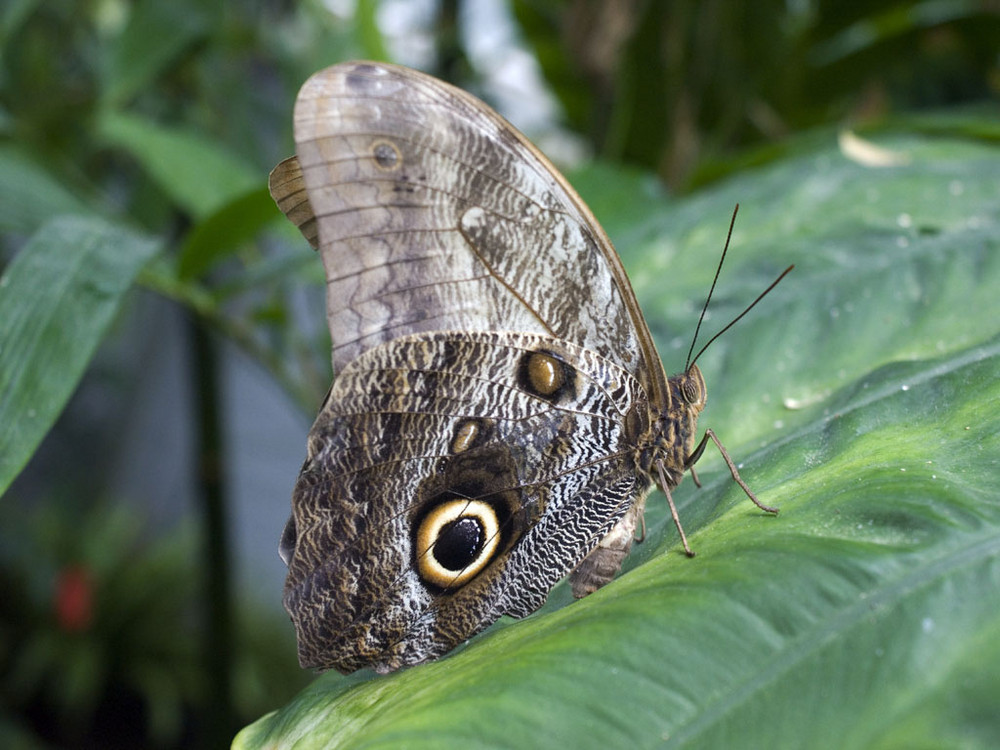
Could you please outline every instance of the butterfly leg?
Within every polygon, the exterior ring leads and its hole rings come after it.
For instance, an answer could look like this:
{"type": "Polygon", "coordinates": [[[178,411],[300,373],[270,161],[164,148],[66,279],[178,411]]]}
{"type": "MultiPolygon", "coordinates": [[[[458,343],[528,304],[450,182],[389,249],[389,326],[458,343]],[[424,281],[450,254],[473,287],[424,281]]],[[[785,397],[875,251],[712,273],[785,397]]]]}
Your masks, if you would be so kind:
{"type": "Polygon", "coordinates": [[[679,516],[672,498],[663,467],[662,461],[656,461],[656,465],[660,480],[660,487],[666,497],[672,518],[679,533],[685,552],[688,557],[692,557],[696,555],[690,548],[680,521],[679,516]]]}
{"type": "Polygon", "coordinates": [[[641,533],[638,537],[634,537],[634,543],[640,544],[644,542],[646,534],[646,525],[645,521],[644,516],[640,516],[641,529],[641,533]]]}
{"type": "Polygon", "coordinates": [[[777,514],[780,509],[761,503],[740,476],[736,466],[719,440],[713,431],[709,428],[706,432],[700,444],[686,463],[692,464],[699,458],[708,438],[711,438],[718,448],[731,473],[733,480],[742,488],[745,493],[757,507],[769,513],[777,514]]]}
{"type": "Polygon", "coordinates": [[[707,433],[692,453],[685,461],[684,466],[684,470],[689,472],[696,487],[701,488],[702,485],[693,466],[701,457],[707,444],[708,437],[707,433]]]}

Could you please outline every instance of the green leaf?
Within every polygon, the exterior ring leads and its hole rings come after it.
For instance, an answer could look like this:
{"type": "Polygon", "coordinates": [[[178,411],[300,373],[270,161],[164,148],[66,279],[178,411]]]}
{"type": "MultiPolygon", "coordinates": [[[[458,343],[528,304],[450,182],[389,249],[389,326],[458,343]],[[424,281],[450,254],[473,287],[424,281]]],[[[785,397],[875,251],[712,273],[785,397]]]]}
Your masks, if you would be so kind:
{"type": "Polygon", "coordinates": [[[60,214],[90,212],[85,203],[70,192],[53,176],[20,148],[14,145],[0,145],[0,231],[32,232],[49,219],[60,214]]]}
{"type": "Polygon", "coordinates": [[[4,493],[60,414],[88,364],[140,268],[160,247],[155,241],[95,218],[61,217],[46,224],[19,253],[0,279],[0,494],[4,493]]]}
{"type": "Polygon", "coordinates": [[[190,46],[210,33],[214,19],[203,3],[189,0],[164,3],[157,0],[144,0],[131,7],[127,25],[112,47],[105,83],[104,97],[108,105],[115,106],[127,101],[145,89],[152,86],[156,78],[165,70],[190,46]]]}
{"type": "Polygon", "coordinates": [[[728,322],[790,262],[797,268],[757,309],[709,348],[699,361],[710,391],[701,426],[714,428],[762,501],[782,508],[771,518],[751,506],[712,449],[699,464],[702,488],[685,481],[674,495],[697,558],[684,559],[658,494],[647,502],[648,534],[615,582],[570,607],[565,585],[557,587],[543,611],[521,622],[504,622],[442,660],[382,677],[324,675],[287,706],[242,731],[234,748],[399,747],[995,747],[1000,745],[1000,606],[1000,496],[995,489],[1000,451],[1000,194],[996,189],[1000,152],[964,141],[899,137],[878,144],[907,154],[909,166],[875,170],[854,163],[830,145],[751,173],[651,213],[646,205],[630,222],[608,217],[668,370],[680,371],[737,199],[744,204],[701,340],[728,322]]]}
{"type": "Polygon", "coordinates": [[[130,153],[178,206],[196,219],[204,219],[234,200],[266,182],[266,175],[260,174],[234,154],[194,133],[157,124],[140,116],[107,111],[100,120],[99,132],[106,141],[130,153]]]}
{"type": "Polygon", "coordinates": [[[0,9],[0,45],[6,45],[10,40],[23,26],[26,21],[41,3],[41,0],[12,0],[0,9]]]}
{"type": "Polygon", "coordinates": [[[358,0],[356,11],[357,37],[364,52],[364,59],[373,60],[389,60],[390,56],[386,47],[378,21],[379,3],[374,0],[358,0]]]}
{"type": "Polygon", "coordinates": [[[181,278],[188,279],[198,276],[218,261],[234,252],[257,235],[264,226],[273,221],[283,218],[265,186],[261,186],[225,205],[194,227],[185,240],[178,261],[178,273],[181,278]]]}

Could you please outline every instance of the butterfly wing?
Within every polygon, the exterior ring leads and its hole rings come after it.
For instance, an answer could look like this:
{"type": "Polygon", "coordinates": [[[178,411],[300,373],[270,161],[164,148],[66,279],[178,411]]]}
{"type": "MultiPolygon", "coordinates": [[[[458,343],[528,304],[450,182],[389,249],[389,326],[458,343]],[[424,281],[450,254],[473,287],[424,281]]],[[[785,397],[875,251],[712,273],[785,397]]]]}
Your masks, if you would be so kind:
{"type": "Polygon", "coordinates": [[[473,97],[421,73],[384,64],[352,63],[326,69],[305,83],[295,108],[297,156],[276,168],[270,186],[279,205],[320,249],[327,275],[327,312],[337,378],[310,435],[308,456],[293,495],[293,514],[281,544],[289,569],[284,602],[297,627],[301,664],[349,671],[368,665],[385,671],[442,654],[506,613],[523,617],[542,604],[551,586],[582,560],[645,495],[652,481],[637,468],[637,440],[648,428],[650,409],[667,397],[663,371],[619,259],[587,208],[546,159],[503,119],[473,97]]]}
{"type": "Polygon", "coordinates": [[[403,337],[366,351],[343,368],[311,433],[307,458],[293,496],[294,552],[290,556],[284,603],[296,622],[302,666],[334,668],[347,672],[368,665],[386,671],[442,654],[506,613],[524,617],[543,603],[548,592],[623,516],[636,496],[649,487],[637,476],[626,416],[642,393],[639,384],[628,372],[593,353],[542,334],[444,332],[403,337]],[[460,515],[472,520],[473,540],[454,527],[449,538],[448,521],[460,515]],[[548,365],[559,368],[554,379],[532,372],[548,365]]]}
{"type": "Polygon", "coordinates": [[[270,186],[280,206],[313,242],[316,234],[327,276],[327,306],[335,373],[370,346],[413,332],[443,330],[489,331],[498,329],[544,333],[579,344],[618,363],[649,382],[654,392],[663,386],[662,367],[617,254],[585,204],[543,155],[506,121],[469,94],[422,73],[382,63],[349,63],[331,67],[311,77],[301,89],[295,108],[296,156],[276,169],[270,186]]]}

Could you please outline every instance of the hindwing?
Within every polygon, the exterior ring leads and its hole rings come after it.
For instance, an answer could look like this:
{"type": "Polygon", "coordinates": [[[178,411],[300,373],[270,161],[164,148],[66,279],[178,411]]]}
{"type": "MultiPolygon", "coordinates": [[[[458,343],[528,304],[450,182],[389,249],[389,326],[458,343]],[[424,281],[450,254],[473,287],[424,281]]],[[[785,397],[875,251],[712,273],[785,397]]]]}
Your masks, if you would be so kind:
{"type": "Polygon", "coordinates": [[[632,375],[594,353],[542,334],[439,333],[410,335],[367,350],[343,369],[310,433],[308,455],[294,493],[285,605],[295,615],[302,665],[350,671],[368,664],[386,670],[440,655],[503,615],[525,616],[543,603],[550,588],[596,545],[649,486],[634,466],[634,437],[627,434],[625,418],[642,394],[632,375]],[[437,507],[446,502],[485,505],[497,518],[492,530],[483,524],[479,547],[493,549],[468,582],[452,585],[465,574],[465,559],[454,560],[420,539],[420,530],[437,507]],[[528,372],[537,361],[560,368],[556,380],[528,372]],[[443,580],[424,564],[428,556],[447,558],[443,580]]]}

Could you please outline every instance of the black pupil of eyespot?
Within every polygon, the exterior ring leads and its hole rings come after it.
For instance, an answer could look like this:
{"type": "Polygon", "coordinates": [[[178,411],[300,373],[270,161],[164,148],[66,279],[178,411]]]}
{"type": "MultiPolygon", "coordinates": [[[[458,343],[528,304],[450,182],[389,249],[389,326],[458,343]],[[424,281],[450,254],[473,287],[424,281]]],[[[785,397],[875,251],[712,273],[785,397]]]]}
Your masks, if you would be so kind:
{"type": "Polygon", "coordinates": [[[483,530],[481,524],[474,518],[462,517],[443,526],[434,544],[433,553],[435,558],[441,566],[448,570],[459,572],[475,560],[483,544],[483,530]]]}

